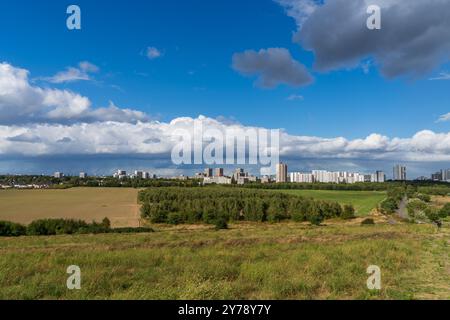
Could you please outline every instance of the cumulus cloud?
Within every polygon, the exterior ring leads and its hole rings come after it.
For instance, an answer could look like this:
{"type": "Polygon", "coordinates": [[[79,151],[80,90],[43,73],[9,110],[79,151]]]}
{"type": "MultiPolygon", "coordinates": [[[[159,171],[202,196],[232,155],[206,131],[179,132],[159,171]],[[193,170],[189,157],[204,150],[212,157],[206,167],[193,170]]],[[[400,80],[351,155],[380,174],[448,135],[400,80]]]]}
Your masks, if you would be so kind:
{"type": "Polygon", "coordinates": [[[151,60],[159,58],[162,56],[162,53],[158,48],[154,47],[148,47],[146,51],[146,56],[151,60]]]}
{"type": "Polygon", "coordinates": [[[294,59],[286,48],[269,48],[258,51],[250,50],[240,53],[233,54],[233,68],[242,74],[248,76],[257,76],[256,85],[265,88],[274,88],[282,84],[284,84],[296,87],[310,84],[314,80],[304,65],[294,59]]]}
{"type": "MultiPolygon", "coordinates": [[[[44,122],[56,122],[54,123],[109,121],[125,122],[148,121],[149,117],[145,113],[129,109],[121,109],[111,103],[109,107],[94,109],[90,100],[86,97],[71,91],[48,88],[43,88],[30,84],[29,79],[29,73],[26,69],[17,68],[7,63],[0,63],[0,124],[10,124],[44,122]]],[[[95,69],[95,66],[81,63],[80,67],[86,71],[95,69]]]]}
{"type": "Polygon", "coordinates": [[[288,15],[292,17],[297,21],[298,29],[293,39],[307,50],[314,52],[316,59],[315,66],[318,70],[323,71],[357,67],[365,59],[369,57],[374,59],[375,63],[386,77],[391,78],[402,76],[413,77],[421,77],[448,61],[450,57],[450,2],[446,0],[409,1],[399,0],[327,0],[323,1],[303,0],[275,0],[285,8],[288,15]],[[369,16],[366,12],[369,5],[378,5],[382,11],[382,29],[374,31],[366,28],[366,21],[369,16]]]}
{"type": "Polygon", "coordinates": [[[42,79],[54,83],[60,83],[80,81],[88,81],[92,80],[90,73],[95,73],[99,71],[99,68],[95,65],[87,61],[84,61],[79,63],[78,67],[69,67],[65,70],[60,72],[51,77],[45,78],[42,79]]]}
{"type": "MultiPolygon", "coordinates": [[[[230,123],[222,122],[216,119],[201,116],[196,119],[187,117],[176,118],[170,122],[161,122],[155,121],[131,123],[108,122],[82,123],[68,125],[60,124],[36,124],[24,126],[17,125],[11,126],[0,126],[0,155],[43,156],[68,155],[119,155],[130,157],[134,155],[163,156],[169,161],[172,148],[179,142],[175,133],[180,129],[193,131],[194,123],[200,121],[203,127],[203,132],[215,130],[221,132],[232,132],[236,133],[255,128],[236,123],[230,123]]],[[[350,140],[343,137],[327,138],[320,137],[291,135],[282,130],[280,140],[280,156],[292,159],[343,159],[405,161],[450,161],[450,133],[436,133],[425,129],[408,138],[392,138],[378,134],[372,134],[366,137],[350,140]]]]}

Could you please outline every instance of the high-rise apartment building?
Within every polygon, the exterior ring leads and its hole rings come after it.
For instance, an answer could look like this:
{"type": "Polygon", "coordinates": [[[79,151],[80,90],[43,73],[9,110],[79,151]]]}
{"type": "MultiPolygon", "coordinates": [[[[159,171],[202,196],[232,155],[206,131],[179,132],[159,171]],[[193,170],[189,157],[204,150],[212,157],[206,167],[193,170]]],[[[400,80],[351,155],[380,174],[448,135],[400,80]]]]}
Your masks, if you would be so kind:
{"type": "Polygon", "coordinates": [[[288,174],[288,169],[287,165],[283,163],[279,163],[276,167],[276,182],[279,183],[285,183],[287,182],[288,174]]]}
{"type": "Polygon", "coordinates": [[[401,165],[396,165],[393,169],[393,180],[398,181],[405,181],[407,180],[406,167],[401,165]]]}
{"type": "Polygon", "coordinates": [[[376,171],[376,181],[374,182],[384,183],[386,180],[386,176],[384,172],[382,171],[376,171]]]}
{"type": "Polygon", "coordinates": [[[297,183],[312,183],[313,181],[313,177],[312,173],[293,172],[291,173],[290,174],[290,182],[297,183]]]}
{"type": "Polygon", "coordinates": [[[441,170],[442,178],[443,181],[447,181],[450,182],[450,169],[445,169],[447,170],[441,170]]]}
{"type": "Polygon", "coordinates": [[[59,179],[63,178],[64,176],[65,175],[61,172],[55,172],[54,174],[54,178],[59,179]]]}
{"type": "Polygon", "coordinates": [[[431,175],[431,179],[434,181],[442,181],[443,179],[443,171],[439,172],[437,172],[431,175]]]}

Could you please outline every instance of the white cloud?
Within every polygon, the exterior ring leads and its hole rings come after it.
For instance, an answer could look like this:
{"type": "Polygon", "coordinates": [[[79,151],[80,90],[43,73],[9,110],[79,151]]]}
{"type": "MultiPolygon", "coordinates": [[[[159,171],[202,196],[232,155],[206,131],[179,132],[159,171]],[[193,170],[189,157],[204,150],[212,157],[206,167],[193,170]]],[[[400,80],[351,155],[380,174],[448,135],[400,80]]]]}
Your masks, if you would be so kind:
{"type": "MultiPolygon", "coordinates": [[[[170,160],[170,152],[177,141],[172,134],[178,129],[192,130],[195,119],[187,117],[180,117],[168,122],[161,122],[155,121],[131,123],[121,123],[114,121],[87,123],[78,123],[69,125],[59,124],[44,124],[0,126],[0,155],[21,155],[25,156],[54,155],[96,155],[100,154],[130,156],[144,154],[148,156],[163,156],[170,160]]],[[[406,161],[450,161],[450,133],[436,133],[425,129],[408,138],[391,138],[378,134],[372,134],[364,138],[350,140],[343,137],[328,138],[291,135],[283,131],[281,135],[281,156],[293,159],[342,159],[373,160],[406,161]]],[[[237,123],[229,123],[201,116],[197,119],[202,121],[204,131],[211,129],[223,132],[227,130],[245,130],[251,128],[237,123]]]]}
{"type": "Polygon", "coordinates": [[[149,59],[153,60],[154,59],[159,58],[163,55],[161,51],[158,48],[154,47],[148,47],[146,51],[146,55],[149,59]]]}
{"type": "Polygon", "coordinates": [[[433,81],[434,80],[450,80],[450,73],[448,72],[441,72],[439,75],[439,76],[431,78],[429,79],[433,81]]]}
{"type": "MultiPolygon", "coordinates": [[[[29,72],[6,63],[0,63],[0,156],[19,155],[23,156],[86,155],[120,155],[128,157],[135,155],[161,155],[170,159],[170,152],[177,141],[173,137],[173,132],[179,128],[191,129],[196,119],[185,117],[177,118],[169,122],[151,121],[145,113],[136,110],[119,108],[111,102],[107,108],[93,108],[89,99],[71,91],[37,87],[30,84],[28,80],[29,72]]],[[[389,137],[375,133],[365,137],[350,140],[343,137],[326,138],[320,137],[291,135],[283,130],[280,139],[282,156],[297,159],[347,159],[409,161],[450,161],[450,133],[437,133],[427,130],[423,130],[408,138],[389,137]]],[[[205,131],[209,129],[223,131],[245,130],[250,128],[236,122],[199,116],[205,131]]],[[[450,120],[450,114],[441,116],[441,121],[450,120]]]]}
{"type": "MultiPolygon", "coordinates": [[[[98,108],[94,109],[91,102],[88,98],[69,90],[63,90],[48,88],[43,88],[31,85],[28,78],[30,73],[27,70],[15,67],[7,63],[0,63],[0,124],[34,123],[37,122],[59,122],[63,123],[72,122],[81,122],[109,121],[126,122],[146,121],[150,118],[142,112],[129,109],[121,109],[115,106],[111,103],[109,107],[105,108],[98,108]]],[[[85,71],[95,69],[93,65],[81,63],[80,66],[85,71]]]]}
{"type": "Polygon", "coordinates": [[[78,67],[69,67],[65,70],[58,73],[51,77],[43,78],[42,79],[52,83],[60,83],[80,81],[88,81],[92,80],[90,74],[98,72],[99,68],[95,65],[87,61],[84,61],[79,63],[78,67]]]}
{"type": "Polygon", "coordinates": [[[289,96],[285,99],[287,100],[290,101],[303,101],[304,99],[305,98],[301,95],[295,94],[293,94],[289,96]]]}
{"type": "Polygon", "coordinates": [[[437,122],[443,122],[450,121],[450,112],[448,113],[440,116],[440,117],[437,122]]]}

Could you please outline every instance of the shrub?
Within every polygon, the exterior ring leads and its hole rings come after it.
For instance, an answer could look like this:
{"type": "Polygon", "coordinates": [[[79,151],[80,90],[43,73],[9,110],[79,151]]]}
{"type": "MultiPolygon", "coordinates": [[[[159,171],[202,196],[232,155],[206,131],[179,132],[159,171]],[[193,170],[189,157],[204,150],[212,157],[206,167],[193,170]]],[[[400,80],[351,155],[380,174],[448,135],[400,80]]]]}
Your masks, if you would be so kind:
{"type": "Polygon", "coordinates": [[[124,228],[117,228],[111,229],[111,232],[114,233],[122,234],[131,233],[150,233],[155,231],[151,228],[141,227],[136,228],[126,227],[124,228]]]}
{"type": "Polygon", "coordinates": [[[368,218],[364,219],[361,223],[361,225],[374,225],[375,223],[375,221],[371,218],[368,218]]]}
{"type": "Polygon", "coordinates": [[[311,224],[312,225],[319,226],[324,220],[323,216],[316,214],[311,214],[313,215],[309,215],[307,219],[311,224]]]}
{"type": "Polygon", "coordinates": [[[351,219],[355,218],[355,210],[353,206],[354,205],[345,205],[344,208],[343,212],[341,216],[344,219],[351,219]]]}
{"type": "Polygon", "coordinates": [[[429,207],[425,211],[425,213],[428,219],[432,222],[436,223],[440,221],[439,213],[437,209],[429,207]]]}
{"type": "Polygon", "coordinates": [[[393,214],[398,208],[397,200],[393,198],[390,197],[381,202],[380,207],[380,211],[384,214],[393,214]]]}
{"type": "Polygon", "coordinates": [[[175,225],[181,224],[183,222],[183,218],[182,218],[181,214],[177,213],[169,213],[167,219],[167,223],[175,225]]]}
{"type": "Polygon", "coordinates": [[[215,226],[215,230],[223,230],[228,229],[228,224],[226,219],[222,217],[217,219],[216,220],[214,224],[215,226]]]}
{"type": "Polygon", "coordinates": [[[416,198],[422,200],[423,202],[430,203],[431,201],[431,196],[427,194],[418,194],[417,193],[416,198]]]}
{"type": "Polygon", "coordinates": [[[14,237],[21,236],[26,234],[26,227],[20,224],[4,221],[0,221],[0,236],[5,237],[14,237]]]}
{"type": "Polygon", "coordinates": [[[90,227],[86,222],[78,220],[50,219],[44,219],[33,221],[27,228],[27,235],[49,235],[72,234],[78,233],[82,229],[87,229],[90,227]]]}
{"type": "Polygon", "coordinates": [[[450,216],[450,203],[446,203],[443,208],[441,208],[439,212],[439,216],[442,218],[446,218],[446,217],[450,216]]]}

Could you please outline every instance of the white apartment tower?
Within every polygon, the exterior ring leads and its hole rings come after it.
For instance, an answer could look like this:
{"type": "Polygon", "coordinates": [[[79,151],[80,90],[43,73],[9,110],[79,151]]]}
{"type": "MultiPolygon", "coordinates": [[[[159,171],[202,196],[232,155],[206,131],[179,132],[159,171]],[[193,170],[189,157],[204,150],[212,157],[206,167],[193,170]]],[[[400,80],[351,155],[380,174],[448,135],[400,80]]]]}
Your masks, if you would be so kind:
{"type": "Polygon", "coordinates": [[[285,183],[287,182],[288,174],[288,169],[287,165],[283,163],[279,163],[276,167],[276,182],[279,183],[285,183]]]}

